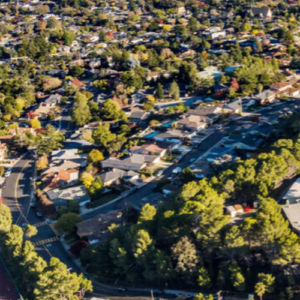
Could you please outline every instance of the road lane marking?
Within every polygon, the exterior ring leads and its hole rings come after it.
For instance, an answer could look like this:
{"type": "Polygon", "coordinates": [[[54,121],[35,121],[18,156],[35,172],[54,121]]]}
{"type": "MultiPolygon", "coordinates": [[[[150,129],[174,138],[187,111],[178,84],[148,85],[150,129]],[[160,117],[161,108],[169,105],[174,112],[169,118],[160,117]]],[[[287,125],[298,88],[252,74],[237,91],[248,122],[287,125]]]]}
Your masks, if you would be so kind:
{"type": "MultiPolygon", "coordinates": [[[[14,193],[16,205],[18,209],[20,212],[20,214],[16,222],[17,226],[22,217],[23,217],[25,221],[29,224],[31,223],[27,220],[27,218],[22,211],[18,201],[17,194],[18,185],[21,175],[23,171],[27,166],[30,162],[30,159],[23,167],[20,172],[17,178],[14,191],[16,193],[14,193]]],[[[45,250],[49,255],[51,257],[53,256],[44,244],[42,245],[45,250]]],[[[54,237],[57,238],[58,241],[58,237],[54,237]]]]}
{"type": "Polygon", "coordinates": [[[38,246],[47,244],[53,242],[57,241],[60,239],[57,237],[58,236],[54,237],[43,240],[38,241],[33,243],[34,246],[38,246]]]}
{"type": "Polygon", "coordinates": [[[17,220],[16,222],[17,226],[19,222],[22,216],[23,216],[24,220],[28,223],[29,223],[23,212],[20,207],[17,197],[17,192],[19,180],[23,171],[27,166],[30,162],[30,159],[23,167],[20,172],[17,178],[15,185],[14,193],[16,205],[17,205],[19,212],[20,210],[20,215],[17,220]]]}

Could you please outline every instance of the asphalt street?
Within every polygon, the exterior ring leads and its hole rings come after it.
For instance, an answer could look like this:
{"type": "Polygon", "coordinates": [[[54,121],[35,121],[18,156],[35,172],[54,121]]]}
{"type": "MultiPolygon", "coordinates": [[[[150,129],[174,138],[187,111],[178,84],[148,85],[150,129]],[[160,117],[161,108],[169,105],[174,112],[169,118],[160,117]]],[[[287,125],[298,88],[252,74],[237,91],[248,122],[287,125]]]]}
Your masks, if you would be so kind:
{"type": "MultiPolygon", "coordinates": [[[[12,169],[12,173],[6,180],[6,186],[2,191],[2,196],[5,204],[10,207],[12,213],[14,224],[21,225],[25,223],[37,226],[38,234],[30,239],[34,243],[36,250],[41,257],[48,261],[52,256],[57,257],[73,271],[78,273],[82,271],[74,262],[70,255],[67,252],[50,226],[45,221],[44,217],[40,218],[36,217],[36,208],[30,208],[31,195],[31,178],[33,175],[33,169],[34,159],[27,153],[12,169]]],[[[192,158],[197,158],[203,155],[218,143],[223,138],[228,135],[235,129],[237,125],[245,120],[249,119],[249,117],[245,117],[226,126],[221,130],[215,132],[200,144],[197,149],[193,149],[178,162],[165,170],[162,177],[169,177],[175,167],[185,168],[189,165],[192,158]]],[[[149,183],[131,195],[121,200],[138,204],[145,197],[151,198],[153,194],[153,189],[160,177],[149,183]]],[[[116,289],[106,285],[94,282],[94,291],[93,296],[97,297],[118,296],[120,293],[116,289]]],[[[93,217],[100,213],[105,213],[120,207],[121,202],[117,202],[104,208],[100,208],[83,216],[85,220],[93,217]]],[[[70,122],[70,107],[67,112],[63,112],[61,127],[64,133],[68,133],[73,130],[73,126],[70,122]]],[[[295,103],[286,103],[283,105],[275,106],[270,110],[263,111],[265,116],[271,116],[278,111],[283,111],[284,107],[294,108],[295,103]]],[[[140,296],[150,297],[149,292],[136,291],[122,292],[122,296],[140,296]]]]}

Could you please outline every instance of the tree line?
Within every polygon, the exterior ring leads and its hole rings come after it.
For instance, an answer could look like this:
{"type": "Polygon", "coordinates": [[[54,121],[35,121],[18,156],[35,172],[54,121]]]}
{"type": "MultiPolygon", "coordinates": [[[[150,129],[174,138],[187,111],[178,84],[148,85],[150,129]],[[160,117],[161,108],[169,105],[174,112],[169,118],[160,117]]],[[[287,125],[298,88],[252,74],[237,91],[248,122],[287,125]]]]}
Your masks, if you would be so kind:
{"type": "Polygon", "coordinates": [[[55,300],[59,299],[72,300],[78,300],[78,297],[75,293],[79,295],[82,300],[85,291],[93,291],[91,280],[84,278],[83,274],[78,275],[74,273],[69,272],[68,267],[57,258],[53,257],[47,262],[37,254],[32,243],[24,237],[24,233],[22,228],[12,223],[12,217],[9,209],[5,204],[0,204],[0,236],[1,254],[20,290],[22,295],[25,299],[42,300],[55,300]]]}
{"type": "Polygon", "coordinates": [[[157,207],[147,204],[143,207],[135,224],[123,227],[111,226],[109,239],[93,251],[88,247],[81,252],[81,260],[97,278],[103,280],[119,276],[127,282],[136,284],[145,282],[162,286],[198,287],[205,290],[214,289],[221,289],[252,292],[256,291],[257,295],[262,295],[266,292],[278,292],[278,299],[290,299],[293,286],[285,275],[286,271],[291,270],[291,266],[300,264],[300,238],[290,229],[288,221],[281,214],[281,207],[272,197],[275,188],[286,178],[299,173],[299,153],[300,139],[294,142],[290,140],[279,140],[274,144],[271,153],[262,153],[255,159],[234,162],[227,170],[212,178],[189,182],[168,202],[157,207]],[[259,198],[259,205],[257,211],[237,225],[232,224],[229,216],[224,214],[224,206],[227,201],[236,200],[250,204],[259,198]]]}

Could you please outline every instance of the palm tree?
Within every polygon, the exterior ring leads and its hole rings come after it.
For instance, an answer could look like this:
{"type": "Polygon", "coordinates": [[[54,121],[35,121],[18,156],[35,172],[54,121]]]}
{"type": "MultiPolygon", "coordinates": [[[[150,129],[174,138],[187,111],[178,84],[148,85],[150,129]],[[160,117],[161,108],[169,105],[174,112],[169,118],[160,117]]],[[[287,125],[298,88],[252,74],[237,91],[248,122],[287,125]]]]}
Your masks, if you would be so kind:
{"type": "Polygon", "coordinates": [[[264,283],[262,282],[258,282],[255,286],[255,292],[260,298],[260,300],[264,299],[263,298],[263,296],[266,291],[266,287],[264,283]]]}

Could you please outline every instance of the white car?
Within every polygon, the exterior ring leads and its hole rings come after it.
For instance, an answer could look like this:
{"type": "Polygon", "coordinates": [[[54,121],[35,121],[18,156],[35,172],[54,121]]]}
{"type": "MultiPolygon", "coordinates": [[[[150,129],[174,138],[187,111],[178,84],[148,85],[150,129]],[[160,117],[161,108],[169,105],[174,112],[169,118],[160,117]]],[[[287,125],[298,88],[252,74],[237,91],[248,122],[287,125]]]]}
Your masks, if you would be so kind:
{"type": "Polygon", "coordinates": [[[11,171],[13,170],[9,169],[5,172],[4,176],[7,177],[9,177],[11,175],[11,171]]]}
{"type": "Polygon", "coordinates": [[[24,228],[28,225],[25,221],[24,223],[21,224],[21,227],[24,228]]]}
{"type": "Polygon", "coordinates": [[[216,130],[220,130],[224,127],[222,125],[218,125],[216,128],[216,130]]]}
{"type": "Polygon", "coordinates": [[[192,158],[192,160],[191,158],[189,162],[192,163],[196,160],[196,158],[192,158]]]}
{"type": "Polygon", "coordinates": [[[171,172],[176,173],[180,173],[181,172],[181,168],[179,167],[177,167],[171,172]]]}
{"type": "Polygon", "coordinates": [[[162,175],[163,175],[163,170],[159,170],[156,174],[156,177],[158,177],[162,175]]]}

